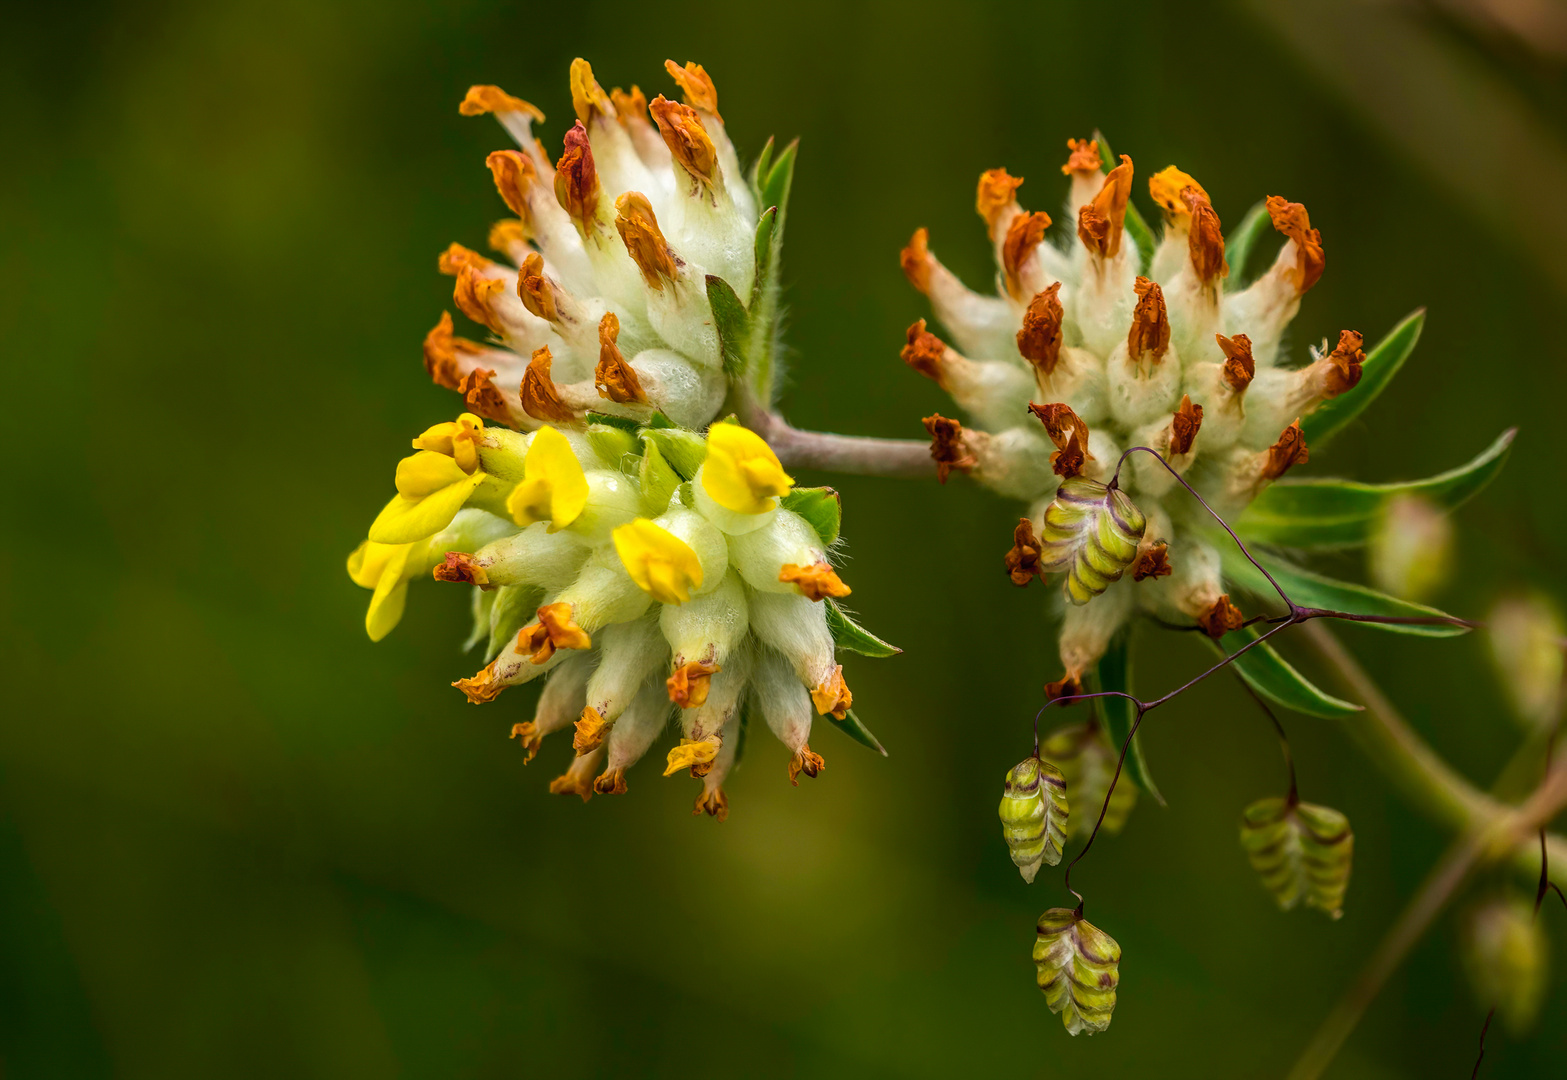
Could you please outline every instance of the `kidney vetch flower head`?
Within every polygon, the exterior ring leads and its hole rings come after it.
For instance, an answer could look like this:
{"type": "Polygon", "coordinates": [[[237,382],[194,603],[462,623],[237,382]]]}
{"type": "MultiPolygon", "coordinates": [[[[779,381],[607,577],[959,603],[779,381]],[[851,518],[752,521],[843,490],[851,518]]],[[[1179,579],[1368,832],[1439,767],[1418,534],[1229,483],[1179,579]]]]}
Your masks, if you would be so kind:
{"type": "Polygon", "coordinates": [[[716,88],[700,65],[666,63],[685,103],[602,88],[580,58],[570,68],[575,122],[554,164],[531,132],[543,113],[494,86],[472,87],[460,106],[464,115],[494,114],[518,145],[487,158],[496,188],[515,216],[490,230],[498,262],[454,243],[440,258],[440,269],[454,277],[454,305],[490,333],[484,343],[457,337],[448,312],[425,339],[424,364],[433,381],[462,395],[465,412],[418,435],[396,472],[396,491],[348,562],[352,579],[373,592],[365,626],[373,640],[386,636],[403,614],[409,581],[422,576],[472,586],[475,624],[469,647],[483,645],[487,664],[453,684],[474,704],[490,703],[509,688],[547,677],[532,719],[512,726],[530,760],[549,733],[571,727],[576,758],[550,789],[588,797],[627,791],[626,773],[678,713],[681,739],[668,753],[665,776],[684,769],[703,780],[696,811],[726,817],[725,779],[738,760],[754,715],[790,750],[789,779],[818,775],[825,763],[808,741],[818,715],[879,752],[882,747],[855,717],[838,649],[885,657],[897,651],[859,627],[836,602],[851,592],[833,566],[841,508],[831,488],[799,488],[764,439],[720,413],[741,392],[770,401],[781,237],[794,151],[767,148],[747,178],[718,113],[716,88]]]}

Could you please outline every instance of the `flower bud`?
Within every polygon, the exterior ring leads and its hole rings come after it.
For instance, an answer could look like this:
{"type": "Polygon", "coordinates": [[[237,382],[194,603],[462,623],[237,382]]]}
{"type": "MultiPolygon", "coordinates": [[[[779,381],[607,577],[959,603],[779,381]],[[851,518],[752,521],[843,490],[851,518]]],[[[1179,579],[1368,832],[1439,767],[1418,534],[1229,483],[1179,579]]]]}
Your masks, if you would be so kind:
{"type": "Polygon", "coordinates": [[[1060,862],[1069,812],[1066,799],[1065,780],[1055,765],[1030,756],[1008,771],[999,810],[1005,840],[1012,859],[1026,882],[1031,883],[1043,862],[1053,866],[1060,862]]]}

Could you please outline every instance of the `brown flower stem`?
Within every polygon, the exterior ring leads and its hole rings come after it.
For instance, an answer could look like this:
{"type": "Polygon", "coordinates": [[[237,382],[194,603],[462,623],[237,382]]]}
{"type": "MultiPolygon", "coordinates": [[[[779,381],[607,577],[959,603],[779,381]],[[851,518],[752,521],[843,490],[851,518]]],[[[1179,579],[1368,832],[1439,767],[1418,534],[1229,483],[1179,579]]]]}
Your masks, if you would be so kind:
{"type": "Polygon", "coordinates": [[[761,408],[743,408],[739,410],[742,422],[768,442],[786,468],[816,469],[850,474],[902,478],[921,478],[935,475],[928,442],[910,440],[840,435],[802,430],[794,427],[776,413],[761,408]]]}
{"type": "MultiPolygon", "coordinates": [[[[1429,817],[1455,831],[1473,830],[1509,812],[1509,807],[1481,791],[1449,766],[1408,724],[1367,673],[1324,624],[1313,622],[1303,625],[1301,635],[1325,661],[1339,685],[1366,706],[1364,711],[1344,720],[1344,729],[1350,740],[1378,766],[1413,805],[1429,817]]],[[[1567,885],[1567,840],[1553,834],[1547,838],[1552,881],[1567,885]]],[[[1539,871],[1540,854],[1533,844],[1520,843],[1513,855],[1518,870],[1532,877],[1539,871]]]]}
{"type": "Polygon", "coordinates": [[[1552,769],[1527,801],[1515,810],[1504,809],[1467,830],[1442,857],[1373,954],[1353,987],[1329,1014],[1289,1074],[1289,1080],[1314,1080],[1322,1075],[1382,987],[1474,869],[1482,864],[1506,858],[1522,844],[1528,844],[1535,833],[1567,805],[1567,764],[1552,769]]]}

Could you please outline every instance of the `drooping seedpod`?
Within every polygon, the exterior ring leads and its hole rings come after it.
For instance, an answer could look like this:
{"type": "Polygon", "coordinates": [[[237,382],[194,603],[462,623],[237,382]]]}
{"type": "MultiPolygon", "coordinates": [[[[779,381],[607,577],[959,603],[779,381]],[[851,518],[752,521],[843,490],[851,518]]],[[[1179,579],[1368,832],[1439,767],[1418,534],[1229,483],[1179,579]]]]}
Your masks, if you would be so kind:
{"type": "Polygon", "coordinates": [[[1290,910],[1301,901],[1339,919],[1352,867],[1353,835],[1346,816],[1331,808],[1279,798],[1266,798],[1250,804],[1243,813],[1240,838],[1251,864],[1283,910],[1290,910]]]}
{"type": "Polygon", "coordinates": [[[999,808],[1004,837],[1012,858],[1025,881],[1031,883],[1043,862],[1053,866],[1060,862],[1068,817],[1065,781],[1060,771],[1053,765],[1036,757],[1028,757],[1006,773],[1004,793],[999,808]]]}
{"type": "Polygon", "coordinates": [[[1080,475],[1064,480],[1044,514],[1043,550],[1040,561],[1047,571],[1066,571],[1065,592],[1074,605],[1083,605],[1117,581],[1136,559],[1138,548],[1147,526],[1144,515],[1124,492],[1080,475]]]}
{"type": "Polygon", "coordinates": [[[1036,966],[1036,980],[1052,1012],[1059,1014],[1069,1034],[1102,1032],[1109,1026],[1117,998],[1121,949],[1114,939],[1069,908],[1052,908],[1039,917],[1033,955],[1036,966]]]}
{"type": "Polygon", "coordinates": [[[1506,1027],[1515,1037],[1525,1035],[1534,1027],[1547,983],[1550,949],[1533,906],[1519,897],[1493,896],[1466,912],[1461,926],[1461,956],[1479,1005],[1484,1008],[1494,1007],[1506,1027]]]}
{"type": "Polygon", "coordinates": [[[1137,801],[1137,787],[1125,775],[1117,782],[1106,808],[1105,799],[1116,770],[1118,752],[1110,744],[1097,724],[1085,722],[1057,728],[1042,744],[1042,754],[1059,769],[1066,783],[1066,799],[1078,809],[1068,820],[1067,835],[1070,840],[1084,838],[1092,832],[1102,808],[1104,812],[1101,830],[1112,835],[1120,833],[1137,801]]]}

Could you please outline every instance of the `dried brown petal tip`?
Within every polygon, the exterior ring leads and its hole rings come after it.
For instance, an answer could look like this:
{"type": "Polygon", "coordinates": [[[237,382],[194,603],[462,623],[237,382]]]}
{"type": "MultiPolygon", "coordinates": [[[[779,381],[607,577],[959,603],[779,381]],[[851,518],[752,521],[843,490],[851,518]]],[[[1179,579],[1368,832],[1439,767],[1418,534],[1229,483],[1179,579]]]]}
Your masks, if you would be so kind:
{"type": "Polygon", "coordinates": [[[827,563],[821,562],[808,566],[794,564],[782,564],[778,580],[782,583],[795,585],[803,595],[814,601],[818,602],[827,597],[840,598],[851,594],[851,590],[827,563]]]}
{"type": "Polygon", "coordinates": [[[434,567],[433,576],[435,580],[454,583],[463,583],[481,586],[488,585],[488,578],[485,570],[471,554],[453,551],[445,553],[443,563],[434,567]]]}
{"type": "Polygon", "coordinates": [[[1228,276],[1229,270],[1225,256],[1225,245],[1220,220],[1205,196],[1198,189],[1188,188],[1181,193],[1182,200],[1192,217],[1188,237],[1189,258],[1195,272],[1203,285],[1210,285],[1228,276]]]}
{"type": "Polygon", "coordinates": [[[1002,248],[1002,261],[1006,284],[1009,292],[1014,297],[1021,298],[1022,292],[1021,273],[1023,267],[1038,245],[1043,242],[1044,234],[1052,222],[1050,216],[1042,211],[1017,215],[1009,226],[1002,248]]]}
{"type": "Polygon", "coordinates": [[[607,770],[595,779],[593,785],[595,793],[601,795],[614,795],[626,793],[628,789],[624,776],[625,772],[624,768],[613,768],[607,770]]]}
{"type": "Polygon", "coordinates": [[[1162,361],[1169,347],[1170,327],[1166,306],[1161,287],[1147,278],[1137,277],[1134,286],[1138,300],[1133,312],[1132,323],[1127,337],[1129,359],[1135,363],[1147,358],[1157,363],[1162,361]]]}
{"type": "Polygon", "coordinates": [[[1016,203],[1016,191],[1024,182],[1023,178],[1010,176],[1004,168],[989,169],[982,174],[978,181],[976,197],[976,210],[985,221],[990,235],[994,237],[998,226],[1009,208],[1016,203]]]}
{"type": "Polygon", "coordinates": [[[595,388],[601,397],[621,404],[646,404],[648,399],[636,371],[625,358],[618,346],[619,320],[613,312],[606,312],[599,325],[600,357],[594,373],[595,388]]]}
{"type": "Polygon", "coordinates": [[[1261,475],[1267,480],[1276,480],[1285,474],[1292,466],[1309,462],[1309,452],[1298,418],[1281,433],[1279,438],[1266,452],[1266,458],[1261,475]]]}
{"type": "Polygon", "coordinates": [[[515,653],[529,656],[534,665],[544,665],[559,649],[584,650],[591,647],[591,637],[574,622],[572,604],[565,602],[558,602],[538,608],[536,621],[525,626],[519,631],[517,641],[513,648],[515,653]]]}
{"type": "Polygon", "coordinates": [[[524,764],[531,762],[541,745],[543,736],[539,732],[536,724],[532,721],[514,723],[509,737],[519,739],[525,755],[524,764]]]}
{"type": "Polygon", "coordinates": [[[1229,595],[1225,594],[1217,598],[1213,603],[1197,620],[1199,625],[1210,637],[1216,640],[1223,637],[1227,633],[1241,628],[1245,621],[1243,614],[1230,601],[1229,595]]]}
{"type": "Polygon", "coordinates": [[[718,112],[716,87],[702,66],[693,62],[688,62],[682,67],[671,60],[665,60],[665,69],[681,89],[686,105],[698,110],[708,113],[721,120],[718,112]]]}
{"type": "Polygon", "coordinates": [[[825,769],[824,759],[809,748],[808,744],[804,744],[798,752],[794,754],[788,766],[788,775],[792,785],[798,786],[798,776],[802,773],[811,778],[817,777],[821,771],[825,769]]]}
{"type": "Polygon", "coordinates": [[[931,457],[935,461],[939,482],[944,484],[953,469],[968,473],[978,462],[965,444],[963,427],[958,421],[935,414],[921,421],[932,438],[931,457]]]}
{"type": "Polygon", "coordinates": [[[594,792],[593,780],[573,764],[566,773],[550,781],[549,790],[551,794],[576,795],[584,802],[588,802],[594,792]]]}
{"type": "Polygon", "coordinates": [[[443,312],[439,322],[426,336],[423,346],[424,365],[427,372],[436,384],[454,390],[459,388],[462,376],[457,357],[459,353],[476,354],[483,350],[483,346],[469,340],[454,336],[452,319],[449,313],[443,312]]]}
{"type": "Polygon", "coordinates": [[[1365,356],[1362,348],[1364,339],[1360,333],[1346,330],[1341,332],[1337,345],[1326,359],[1333,365],[1324,384],[1328,397],[1337,396],[1352,388],[1360,381],[1365,356]]]}
{"type": "Polygon", "coordinates": [[[485,326],[497,334],[503,333],[504,326],[493,306],[494,299],[506,288],[503,279],[485,277],[472,266],[463,266],[457,274],[453,291],[453,303],[470,319],[485,326]]]}
{"type": "Polygon", "coordinates": [[[715,186],[719,176],[716,150],[697,112],[692,107],[669,101],[661,95],[650,103],[649,110],[665,142],[676,162],[702,184],[708,187],[715,186]]]}
{"type": "Polygon", "coordinates": [[[592,706],[585,706],[580,716],[574,723],[573,749],[579,754],[587,753],[601,745],[604,739],[608,725],[597,709],[592,706]]]}
{"type": "Polygon", "coordinates": [[[459,106],[459,113],[464,116],[475,116],[491,113],[499,114],[513,112],[527,113],[535,122],[544,122],[545,116],[539,109],[525,100],[512,96],[495,85],[472,85],[459,106]]]}
{"type": "Polygon", "coordinates": [[[660,229],[650,201],[641,192],[629,191],[616,198],[616,228],[629,254],[638,267],[648,287],[659,291],[676,276],[677,266],[665,238],[660,229]]]}
{"type": "Polygon", "coordinates": [[[531,160],[519,150],[504,150],[490,153],[486,160],[498,192],[512,212],[527,226],[532,222],[532,215],[527,199],[528,188],[537,180],[537,173],[531,160]]]}
{"type": "Polygon", "coordinates": [[[1021,518],[1014,531],[1014,543],[1003,559],[1009,576],[1014,585],[1021,587],[1027,586],[1034,579],[1045,580],[1045,574],[1041,564],[1042,546],[1029,519],[1021,518]]]}
{"type": "Polygon", "coordinates": [[[509,255],[516,248],[527,243],[529,234],[526,224],[519,219],[502,219],[491,226],[487,239],[487,245],[492,250],[509,255]]]}
{"type": "Polygon", "coordinates": [[[450,684],[462,692],[471,704],[481,704],[493,701],[500,693],[506,689],[506,685],[494,679],[493,662],[469,678],[461,679],[450,684]]]}
{"type": "Polygon", "coordinates": [[[1290,202],[1280,196],[1268,196],[1266,205],[1273,227],[1295,243],[1297,261],[1292,277],[1298,293],[1304,294],[1319,280],[1325,266],[1325,258],[1319,230],[1311,228],[1307,210],[1302,204],[1290,202]]]}
{"type": "Polygon", "coordinates": [[[1223,364],[1221,374],[1226,383],[1237,392],[1244,391],[1255,376],[1255,366],[1250,339],[1246,334],[1238,334],[1231,338],[1216,334],[1217,343],[1226,358],[1223,364]]]}
{"type": "Polygon", "coordinates": [[[1052,470],[1064,479],[1080,475],[1086,462],[1089,428],[1066,403],[1039,404],[1030,402],[1027,410],[1038,418],[1057,449],[1051,456],[1052,470]]]}
{"type": "Polygon", "coordinates": [[[1059,298],[1061,282],[1054,282],[1034,297],[1024,315],[1022,326],[1016,337],[1019,354],[1048,376],[1052,374],[1059,360],[1062,338],[1063,307],[1059,298]]]}
{"type": "Polygon", "coordinates": [[[1107,174],[1099,192],[1090,203],[1080,209],[1078,227],[1079,237],[1088,248],[1103,257],[1110,258],[1119,254],[1123,233],[1123,227],[1133,176],[1132,160],[1127,155],[1121,155],[1119,164],[1107,174]]]}
{"type": "Polygon", "coordinates": [[[842,673],[842,665],[836,665],[831,673],[826,676],[818,686],[811,690],[811,698],[819,714],[824,715],[830,714],[839,720],[846,719],[848,709],[852,706],[853,696],[845,682],[842,673]]]}
{"type": "Polygon", "coordinates": [[[1083,687],[1081,681],[1081,674],[1068,672],[1061,679],[1044,684],[1044,690],[1047,700],[1054,700],[1058,698],[1075,696],[1083,693],[1083,687]]]}
{"type": "Polygon", "coordinates": [[[695,708],[705,704],[709,693],[712,676],[722,670],[718,664],[690,661],[677,668],[666,680],[666,688],[670,701],[682,708],[695,708]]]}
{"type": "Polygon", "coordinates": [[[634,123],[647,124],[647,99],[638,86],[633,85],[629,93],[618,87],[611,89],[609,93],[619,121],[624,126],[629,126],[634,123]]]}
{"type": "Polygon", "coordinates": [[[1097,140],[1089,139],[1083,140],[1073,138],[1066,141],[1070,152],[1067,162],[1061,167],[1062,175],[1070,175],[1074,173],[1087,174],[1099,172],[1102,166],[1102,159],[1097,140]]]}
{"type": "Polygon", "coordinates": [[[1190,452],[1202,424],[1203,414],[1202,405],[1193,405],[1189,395],[1183,395],[1180,406],[1172,418],[1169,452],[1171,456],[1181,456],[1190,452]]]}
{"type": "Polygon", "coordinates": [[[456,389],[463,395],[468,411],[499,424],[509,425],[513,423],[510,409],[500,391],[492,381],[496,371],[475,368],[462,377],[456,389]]]}
{"type": "Polygon", "coordinates": [[[438,269],[441,274],[456,275],[466,266],[471,266],[480,272],[495,264],[491,260],[460,244],[453,242],[438,258],[438,269]]]}
{"type": "Polygon", "coordinates": [[[579,227],[585,228],[597,211],[600,194],[600,186],[587,132],[580,120],[565,135],[563,153],[556,167],[554,186],[557,200],[579,227]]]}
{"type": "Polygon", "coordinates": [[[543,257],[535,251],[525,259],[518,275],[517,292],[524,306],[530,313],[551,323],[560,322],[559,307],[554,286],[544,275],[543,257]]]}
{"type": "Polygon", "coordinates": [[[1173,569],[1168,560],[1168,545],[1163,541],[1156,541],[1140,552],[1133,567],[1132,576],[1134,581],[1141,581],[1150,578],[1157,578],[1170,575],[1173,569]]]}
{"type": "Polygon", "coordinates": [[[928,248],[928,230],[922,227],[915,231],[908,245],[903,248],[900,254],[900,265],[908,281],[923,294],[929,293],[932,268],[932,260],[928,248]]]}
{"type": "Polygon", "coordinates": [[[943,363],[948,347],[935,335],[926,330],[926,320],[920,319],[909,327],[906,334],[907,342],[900,354],[902,359],[911,369],[941,384],[943,363]]]}
{"type": "Polygon", "coordinates": [[[1190,206],[1182,195],[1190,189],[1205,202],[1209,199],[1207,193],[1194,178],[1172,165],[1160,171],[1150,178],[1149,185],[1150,196],[1161,208],[1168,218],[1177,220],[1187,217],[1191,212],[1190,206]]]}
{"type": "Polygon", "coordinates": [[[591,66],[586,60],[579,57],[572,62],[570,70],[570,86],[575,114],[579,124],[591,124],[596,116],[614,116],[615,112],[612,102],[594,76],[591,66]]]}
{"type": "Polygon", "coordinates": [[[695,800],[693,811],[693,817],[704,813],[722,823],[727,820],[729,813],[729,802],[722,788],[715,788],[710,790],[704,789],[695,800]]]}
{"type": "Polygon", "coordinates": [[[534,352],[521,382],[520,393],[521,405],[526,414],[536,419],[547,422],[569,423],[576,419],[575,415],[559,396],[551,375],[552,355],[548,346],[542,346],[534,352]]]}

